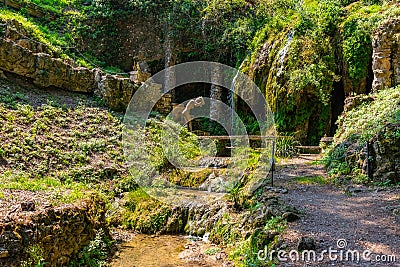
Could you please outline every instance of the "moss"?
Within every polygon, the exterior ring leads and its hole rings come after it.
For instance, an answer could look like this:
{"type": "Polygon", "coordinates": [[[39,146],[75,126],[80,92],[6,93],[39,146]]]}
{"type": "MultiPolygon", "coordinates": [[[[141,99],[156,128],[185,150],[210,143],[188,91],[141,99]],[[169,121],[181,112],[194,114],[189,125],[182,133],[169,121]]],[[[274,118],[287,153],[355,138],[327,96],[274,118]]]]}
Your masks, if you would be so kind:
{"type": "Polygon", "coordinates": [[[164,227],[167,220],[171,212],[171,208],[168,206],[148,196],[146,192],[141,189],[136,189],[138,190],[133,191],[128,194],[125,206],[126,211],[124,212],[122,221],[122,225],[129,229],[132,229],[144,233],[155,233],[159,231],[164,227]]]}
{"type": "Polygon", "coordinates": [[[195,172],[189,172],[181,170],[175,170],[169,173],[169,177],[168,180],[172,183],[176,185],[188,187],[197,187],[201,185],[210,175],[213,171],[209,169],[204,169],[206,170],[202,170],[195,172]]]}

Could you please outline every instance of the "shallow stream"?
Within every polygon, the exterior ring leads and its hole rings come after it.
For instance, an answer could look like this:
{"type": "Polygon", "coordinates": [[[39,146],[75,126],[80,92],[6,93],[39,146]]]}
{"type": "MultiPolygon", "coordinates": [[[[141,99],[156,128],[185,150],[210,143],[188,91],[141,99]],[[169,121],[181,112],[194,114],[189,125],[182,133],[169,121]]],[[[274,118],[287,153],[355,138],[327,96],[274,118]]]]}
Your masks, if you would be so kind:
{"type": "Polygon", "coordinates": [[[223,263],[226,262],[226,255],[222,252],[212,255],[207,256],[203,253],[205,249],[216,248],[209,243],[205,243],[200,240],[195,241],[183,236],[163,235],[159,236],[138,234],[133,237],[133,239],[123,244],[111,265],[113,267],[201,267],[231,266],[223,263]]]}

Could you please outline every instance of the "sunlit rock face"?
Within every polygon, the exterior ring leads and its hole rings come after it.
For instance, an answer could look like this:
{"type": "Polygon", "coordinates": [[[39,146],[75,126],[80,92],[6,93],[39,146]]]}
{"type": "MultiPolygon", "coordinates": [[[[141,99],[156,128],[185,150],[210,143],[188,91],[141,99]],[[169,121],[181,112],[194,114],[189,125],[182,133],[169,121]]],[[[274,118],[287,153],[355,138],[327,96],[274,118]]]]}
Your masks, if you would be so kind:
{"type": "Polygon", "coordinates": [[[373,85],[372,86],[374,92],[382,89],[387,88],[400,84],[400,18],[393,18],[385,21],[377,29],[373,38],[373,62],[372,66],[374,75],[373,85]]]}

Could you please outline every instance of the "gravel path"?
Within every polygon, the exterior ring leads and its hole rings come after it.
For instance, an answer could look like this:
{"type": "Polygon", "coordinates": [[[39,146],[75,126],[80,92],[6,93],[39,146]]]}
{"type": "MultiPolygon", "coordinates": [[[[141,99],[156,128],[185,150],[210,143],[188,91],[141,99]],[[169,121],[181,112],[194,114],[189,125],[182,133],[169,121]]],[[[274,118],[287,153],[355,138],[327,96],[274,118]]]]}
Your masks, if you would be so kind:
{"type": "Polygon", "coordinates": [[[297,221],[289,223],[288,227],[282,237],[283,242],[282,247],[287,252],[298,247],[300,237],[311,237],[315,242],[315,249],[317,258],[323,250],[327,250],[331,247],[339,252],[332,252],[332,259],[337,255],[337,260],[331,260],[327,252],[323,261],[301,261],[301,253],[299,261],[292,262],[289,258],[286,262],[277,263],[277,266],[400,266],[400,188],[395,188],[377,189],[377,188],[349,186],[345,188],[340,188],[320,183],[313,184],[296,181],[299,176],[304,177],[327,176],[322,165],[309,164],[319,158],[314,155],[303,155],[297,158],[280,163],[276,175],[276,185],[281,186],[288,189],[288,194],[281,194],[282,199],[304,212],[301,219],[297,221]],[[358,250],[360,254],[360,263],[352,259],[352,253],[347,254],[347,250],[358,250]],[[363,261],[362,253],[367,249],[373,253],[363,261]],[[340,250],[345,254],[340,261],[340,250]]]}

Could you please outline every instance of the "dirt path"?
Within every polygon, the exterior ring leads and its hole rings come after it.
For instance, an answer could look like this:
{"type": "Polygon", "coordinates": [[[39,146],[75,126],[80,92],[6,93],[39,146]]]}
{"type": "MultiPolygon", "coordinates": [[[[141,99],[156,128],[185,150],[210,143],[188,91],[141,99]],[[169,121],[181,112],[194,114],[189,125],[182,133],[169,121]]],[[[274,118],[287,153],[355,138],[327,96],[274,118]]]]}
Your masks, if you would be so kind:
{"type": "Polygon", "coordinates": [[[303,211],[303,215],[300,220],[288,224],[288,227],[282,237],[283,243],[281,248],[288,252],[293,249],[297,249],[300,237],[311,237],[315,242],[315,249],[317,258],[323,250],[335,249],[339,252],[332,251],[332,258],[326,253],[324,258],[321,262],[315,261],[305,262],[300,260],[293,262],[289,259],[286,263],[281,262],[276,266],[400,266],[400,188],[381,189],[365,187],[354,187],[340,188],[324,184],[322,177],[327,177],[323,166],[310,163],[316,160],[318,156],[303,155],[298,158],[280,163],[276,175],[276,185],[281,186],[288,189],[288,193],[280,195],[288,203],[303,211]],[[350,250],[357,250],[360,254],[360,263],[352,259],[352,254],[346,252],[350,250]],[[367,253],[364,261],[362,255],[365,250],[369,250],[373,253],[369,257],[367,253]],[[340,250],[344,253],[341,261],[340,250]],[[338,256],[337,260],[330,260],[335,258],[335,254],[338,256]],[[299,179],[295,177],[309,177],[299,179]],[[309,178],[317,176],[321,178],[309,178]],[[391,255],[396,256],[395,260],[391,255]],[[310,181],[320,181],[314,183],[310,181]]]}

